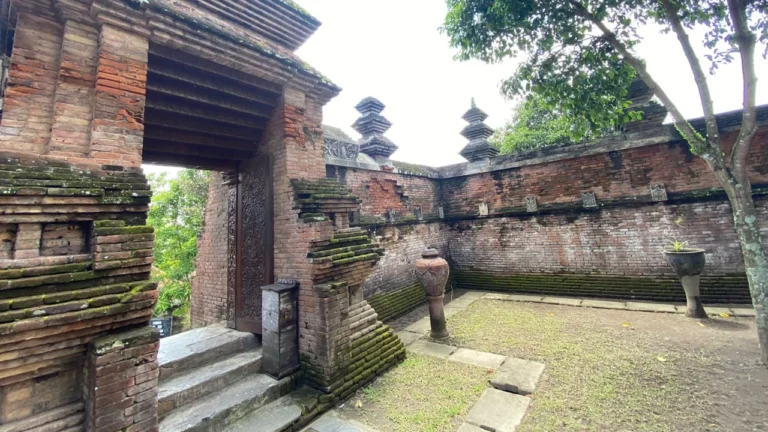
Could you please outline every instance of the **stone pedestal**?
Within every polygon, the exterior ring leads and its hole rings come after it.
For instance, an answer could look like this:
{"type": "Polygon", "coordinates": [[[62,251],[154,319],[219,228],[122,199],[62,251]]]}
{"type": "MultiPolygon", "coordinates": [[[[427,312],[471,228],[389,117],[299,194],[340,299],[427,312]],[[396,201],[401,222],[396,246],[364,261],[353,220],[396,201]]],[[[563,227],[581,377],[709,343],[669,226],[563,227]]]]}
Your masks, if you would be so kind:
{"type": "Polygon", "coordinates": [[[447,339],[449,336],[446,326],[443,303],[445,288],[449,274],[449,265],[444,259],[440,258],[436,249],[427,249],[422,254],[422,258],[416,262],[416,275],[426,292],[428,300],[430,314],[431,330],[430,337],[434,339],[447,339]]]}
{"type": "Polygon", "coordinates": [[[279,280],[274,284],[262,287],[262,370],[267,374],[279,380],[299,370],[298,334],[298,282],[291,280],[279,280]]]}

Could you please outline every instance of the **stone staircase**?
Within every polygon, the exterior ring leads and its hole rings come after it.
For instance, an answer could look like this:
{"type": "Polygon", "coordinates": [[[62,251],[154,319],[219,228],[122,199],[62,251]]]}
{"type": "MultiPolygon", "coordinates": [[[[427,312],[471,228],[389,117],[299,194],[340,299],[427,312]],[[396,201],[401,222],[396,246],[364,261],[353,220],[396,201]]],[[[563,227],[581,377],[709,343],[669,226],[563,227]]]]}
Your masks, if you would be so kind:
{"type": "Polygon", "coordinates": [[[292,383],[289,378],[278,381],[260,372],[262,356],[260,345],[255,335],[218,327],[204,327],[161,340],[158,358],[160,369],[158,393],[159,432],[282,432],[298,421],[306,410],[305,401],[316,397],[309,389],[287,394],[292,390],[292,383]]]}

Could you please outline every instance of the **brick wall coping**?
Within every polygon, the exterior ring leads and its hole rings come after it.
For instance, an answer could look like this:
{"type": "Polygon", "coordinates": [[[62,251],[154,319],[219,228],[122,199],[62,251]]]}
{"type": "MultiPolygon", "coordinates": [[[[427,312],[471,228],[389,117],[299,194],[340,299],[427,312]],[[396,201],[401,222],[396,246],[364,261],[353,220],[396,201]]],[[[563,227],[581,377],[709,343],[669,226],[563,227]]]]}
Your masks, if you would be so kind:
{"type": "MultiPolygon", "coordinates": [[[[547,163],[574,158],[678,141],[683,139],[672,124],[664,124],[657,128],[624,136],[607,137],[597,141],[563,147],[549,148],[524,153],[496,157],[475,162],[470,162],[435,168],[427,166],[391,161],[394,168],[393,173],[439,179],[453,178],[547,163]]],[[[742,109],[717,115],[718,123],[722,132],[736,130],[740,127],[742,109]]],[[[381,172],[380,166],[375,168],[349,161],[344,161],[334,158],[326,158],[326,164],[381,172]]],[[[768,105],[758,106],[757,116],[758,126],[768,126],[768,105]]],[[[689,121],[698,129],[704,129],[704,118],[699,118],[689,121]]]]}

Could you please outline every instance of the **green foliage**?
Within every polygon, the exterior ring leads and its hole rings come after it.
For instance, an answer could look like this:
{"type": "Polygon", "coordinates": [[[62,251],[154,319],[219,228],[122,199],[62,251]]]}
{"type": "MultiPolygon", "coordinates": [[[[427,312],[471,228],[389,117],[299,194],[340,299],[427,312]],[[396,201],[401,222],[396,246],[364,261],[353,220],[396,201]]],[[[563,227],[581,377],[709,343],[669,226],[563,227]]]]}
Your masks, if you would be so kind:
{"type": "Polygon", "coordinates": [[[178,178],[168,179],[166,173],[148,176],[154,193],[148,217],[148,224],[155,228],[155,260],[152,273],[153,279],[159,282],[160,292],[155,314],[159,316],[171,315],[185,318],[189,313],[189,304],[191,289],[191,276],[195,268],[195,261],[197,254],[197,238],[203,227],[204,217],[204,209],[208,192],[209,172],[188,169],[179,172],[178,178]]]}
{"type": "MultiPolygon", "coordinates": [[[[547,147],[562,147],[577,143],[572,137],[571,132],[575,121],[570,117],[546,105],[540,96],[532,94],[517,106],[513,118],[491,138],[491,142],[499,148],[501,154],[519,153],[547,147]]],[[[597,137],[589,130],[583,139],[588,139],[597,137]]],[[[610,130],[600,131],[600,136],[610,133],[610,130]]]]}
{"type": "MultiPolygon", "coordinates": [[[[448,10],[443,29],[459,52],[457,58],[497,62],[509,58],[522,59],[514,75],[503,83],[502,90],[509,97],[536,95],[543,103],[570,118],[572,123],[568,133],[575,141],[632,120],[640,113],[630,111],[626,91],[637,73],[615,49],[616,41],[630,51],[641,40],[637,30],[650,21],[659,24],[665,32],[671,29],[661,2],[652,0],[447,0],[448,10]],[[606,26],[607,34],[598,28],[597,23],[606,26]]],[[[730,60],[735,48],[735,37],[731,26],[727,0],[670,0],[683,26],[688,28],[699,26],[707,29],[704,44],[709,51],[709,58],[713,67],[730,60]]],[[[746,4],[746,13],[750,26],[764,45],[768,40],[768,0],[756,0],[746,4]]]]}

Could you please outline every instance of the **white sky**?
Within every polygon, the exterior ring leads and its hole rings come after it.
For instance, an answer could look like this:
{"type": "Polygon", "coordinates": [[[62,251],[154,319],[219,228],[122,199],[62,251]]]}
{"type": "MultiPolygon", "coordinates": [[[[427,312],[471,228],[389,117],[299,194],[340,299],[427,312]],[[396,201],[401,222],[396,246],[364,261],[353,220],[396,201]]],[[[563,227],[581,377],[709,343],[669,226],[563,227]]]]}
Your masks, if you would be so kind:
{"type": "MultiPolygon", "coordinates": [[[[359,116],[354,107],[363,97],[372,96],[378,98],[388,107],[381,113],[394,124],[387,135],[399,148],[392,159],[434,166],[440,166],[465,161],[458,153],[467,142],[458,132],[467,124],[460,118],[470,105],[473,96],[479,107],[489,114],[488,124],[498,128],[511,116],[515,103],[505,100],[499,93],[499,83],[515,71],[515,60],[510,60],[502,64],[488,65],[479,61],[459,62],[453,60],[454,50],[449,47],[448,38],[438,31],[446,12],[445,0],[294,0],[324,23],[315,35],[298,51],[298,55],[342,88],[342,93],[325,106],[323,123],[341,128],[356,140],[359,136],[350,126],[359,116]]],[[[645,40],[636,50],[646,60],[651,73],[688,117],[699,117],[702,113],[693,79],[678,43],[673,35],[662,35],[656,27],[642,30],[645,40]]],[[[716,112],[723,112],[741,108],[742,93],[739,63],[722,67],[710,81],[716,112]]],[[[758,88],[758,104],[768,103],[768,80],[763,79],[758,88]]],[[[759,78],[768,77],[768,61],[757,55],[757,74],[759,78]]],[[[690,35],[695,47],[702,46],[700,31],[690,35]]],[[[145,166],[146,171],[157,171],[160,167],[145,166]]]]}

